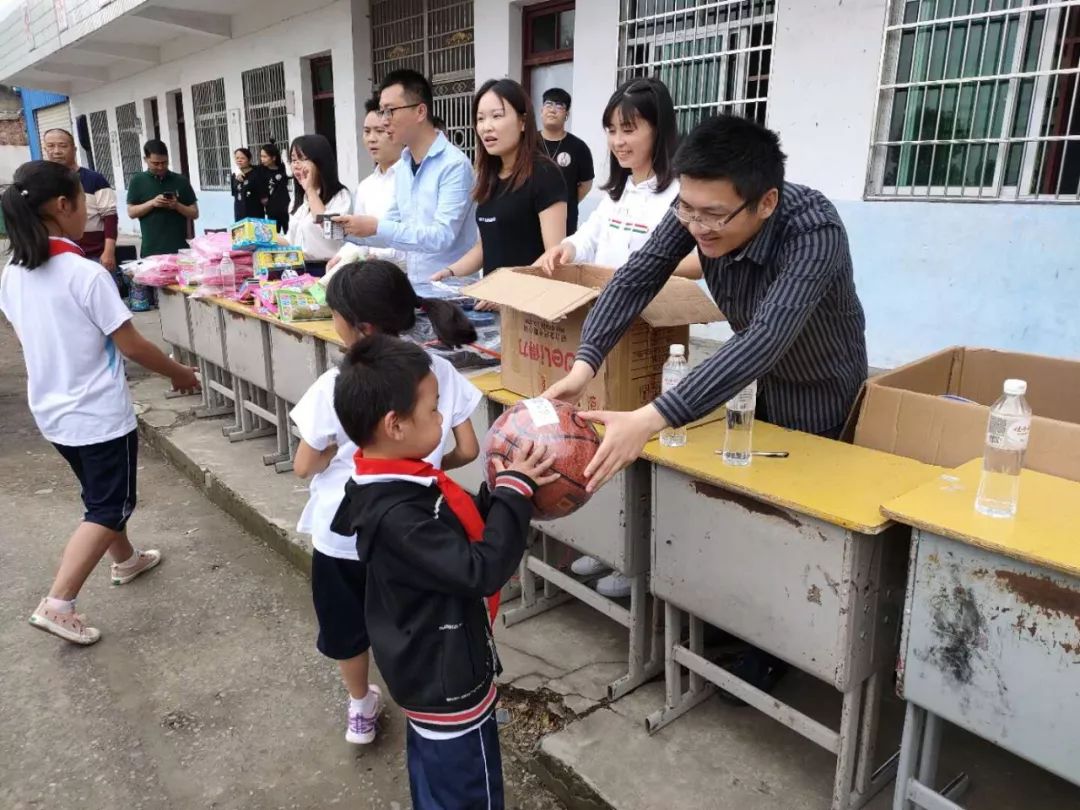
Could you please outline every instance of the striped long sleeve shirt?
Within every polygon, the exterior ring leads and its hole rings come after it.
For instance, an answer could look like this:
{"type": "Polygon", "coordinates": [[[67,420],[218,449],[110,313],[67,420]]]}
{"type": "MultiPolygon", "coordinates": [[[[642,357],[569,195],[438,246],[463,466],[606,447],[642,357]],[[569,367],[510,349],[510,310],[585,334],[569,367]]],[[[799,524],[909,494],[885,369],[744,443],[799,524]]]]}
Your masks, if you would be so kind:
{"type": "MultiPolygon", "coordinates": [[[[841,427],[867,374],[864,312],[856,293],[850,252],[844,226],[833,205],[819,191],[785,182],[779,206],[760,231],[740,252],[717,258],[701,257],[707,287],[735,333],[715,354],[692,371],[679,386],[656,399],[653,404],[670,425],[679,426],[705,416],[754,380],[759,380],[758,407],[773,424],[818,434],[841,427]]],[[[695,244],[695,239],[670,210],[647,242],[614,275],[587,318],[578,355],[595,370],[695,244]]]]}

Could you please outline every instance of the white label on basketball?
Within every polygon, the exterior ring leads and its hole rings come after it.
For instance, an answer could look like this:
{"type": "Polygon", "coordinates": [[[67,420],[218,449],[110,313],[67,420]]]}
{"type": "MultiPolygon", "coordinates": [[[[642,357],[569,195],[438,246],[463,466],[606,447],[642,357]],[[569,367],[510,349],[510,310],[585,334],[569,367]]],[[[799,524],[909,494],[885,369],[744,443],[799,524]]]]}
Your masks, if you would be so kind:
{"type": "Polygon", "coordinates": [[[555,408],[551,402],[545,398],[524,399],[523,403],[536,427],[541,427],[558,424],[559,418],[555,408]]]}

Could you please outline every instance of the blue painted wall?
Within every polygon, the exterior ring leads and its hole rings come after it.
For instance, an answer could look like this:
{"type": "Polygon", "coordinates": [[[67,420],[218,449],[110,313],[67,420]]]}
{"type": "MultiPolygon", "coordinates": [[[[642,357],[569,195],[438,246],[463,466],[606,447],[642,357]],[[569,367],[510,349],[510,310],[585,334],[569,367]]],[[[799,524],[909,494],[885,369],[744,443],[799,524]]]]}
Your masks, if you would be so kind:
{"type": "Polygon", "coordinates": [[[871,366],[892,367],[956,344],[1080,358],[1080,210],[1076,206],[1041,204],[989,204],[902,202],[834,201],[847,227],[855,266],[857,288],[867,314],[867,341],[871,366]]]}
{"type": "Polygon", "coordinates": [[[42,159],[40,140],[34,110],[55,105],[67,101],[67,96],[50,92],[25,88],[17,88],[21,96],[27,131],[28,143],[32,159],[38,160],[42,159]]]}

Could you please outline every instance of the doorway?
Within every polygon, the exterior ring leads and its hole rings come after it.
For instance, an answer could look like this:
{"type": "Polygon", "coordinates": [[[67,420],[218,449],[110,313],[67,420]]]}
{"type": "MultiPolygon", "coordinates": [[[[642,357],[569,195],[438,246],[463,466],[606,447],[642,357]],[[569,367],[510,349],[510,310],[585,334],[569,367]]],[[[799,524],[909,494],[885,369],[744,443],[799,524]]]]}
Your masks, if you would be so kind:
{"type": "Polygon", "coordinates": [[[176,90],[167,94],[167,112],[172,120],[168,122],[171,132],[173,142],[177,144],[179,163],[179,170],[182,175],[190,179],[185,115],[182,95],[182,91],[176,90]]]}
{"type": "Polygon", "coordinates": [[[530,94],[537,120],[541,119],[542,95],[546,90],[559,87],[572,94],[573,80],[573,60],[575,4],[572,0],[555,0],[550,2],[528,7],[523,12],[523,68],[522,73],[524,85],[530,94]]]}
{"type": "Polygon", "coordinates": [[[336,152],[336,123],[334,105],[333,72],[332,59],[330,55],[311,58],[312,102],[315,132],[327,138],[336,152]]]}

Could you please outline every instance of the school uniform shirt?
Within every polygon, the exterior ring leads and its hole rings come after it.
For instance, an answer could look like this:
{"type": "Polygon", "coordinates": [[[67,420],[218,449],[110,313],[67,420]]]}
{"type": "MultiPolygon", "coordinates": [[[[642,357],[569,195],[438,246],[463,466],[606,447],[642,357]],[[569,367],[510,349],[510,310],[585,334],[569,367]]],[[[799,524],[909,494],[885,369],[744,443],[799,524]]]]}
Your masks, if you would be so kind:
{"type": "Polygon", "coordinates": [[[495,185],[491,198],[477,206],[476,219],[483,247],[483,270],[485,275],[499,268],[531,265],[545,251],[539,214],[551,206],[566,199],[566,187],[560,170],[555,164],[545,158],[537,156],[531,177],[517,189],[510,190],[507,180],[499,179],[495,185]]]}
{"type": "MultiPolygon", "coordinates": [[[[289,414],[304,441],[319,452],[336,443],[338,450],[327,468],[313,477],[309,486],[309,499],[298,522],[297,531],[311,535],[314,548],[327,556],[353,560],[358,559],[355,537],[336,534],[329,527],[341,503],[345,486],[354,472],[353,457],[358,448],[349,439],[337,418],[333,403],[333,392],[339,368],[333,367],[321,375],[289,414]]],[[[442,416],[442,441],[439,447],[424,460],[440,468],[453,429],[468,420],[480,402],[483,394],[445,359],[431,354],[432,370],[437,379],[439,395],[438,408],[442,416]]]]}
{"type": "Polygon", "coordinates": [[[639,185],[628,179],[620,200],[614,201],[606,192],[597,207],[578,231],[566,239],[575,249],[575,261],[617,268],[626,262],[631,254],[644,245],[653,231],[673,204],[679,192],[679,183],[675,179],[663,192],[658,192],[656,179],[654,175],[639,185]]]}
{"type": "MultiPolygon", "coordinates": [[[[316,222],[305,199],[291,216],[287,237],[290,245],[300,247],[304,252],[306,261],[325,262],[334,256],[343,244],[343,240],[332,240],[325,236],[322,224],[316,222]]],[[[352,197],[348,189],[342,188],[328,202],[323,213],[331,216],[351,214],[352,197]]]]}
{"type": "MultiPolygon", "coordinates": [[[[142,242],[140,256],[145,257],[155,255],[173,254],[187,247],[188,219],[177,211],[166,208],[154,208],[139,219],[142,242]]],[[[128,187],[127,200],[128,205],[137,205],[145,203],[168,191],[175,192],[179,203],[190,206],[198,201],[187,177],[168,170],[163,177],[143,170],[132,177],[128,187]]]]}
{"type": "Polygon", "coordinates": [[[29,406],[41,434],[52,443],[68,446],[83,446],[110,441],[124,436],[136,429],[136,418],[125,376],[124,362],[110,335],[133,317],[120,298],[115,281],[101,265],[84,257],[72,241],[55,239],[74,250],[54,255],[44,264],[32,270],[10,262],[0,278],[0,309],[12,324],[22,346],[27,372],[29,406]]]}
{"type": "MultiPolygon", "coordinates": [[[[394,204],[396,185],[395,177],[399,164],[394,164],[385,171],[378,167],[358,185],[354,198],[353,215],[369,215],[381,220],[394,204]]],[[[347,241],[339,251],[338,255],[343,262],[351,262],[367,257],[389,260],[403,268],[407,267],[407,255],[405,251],[392,248],[367,247],[347,241]]]]}
{"type": "Polygon", "coordinates": [[[87,258],[96,260],[103,254],[107,238],[116,240],[118,232],[118,222],[116,194],[105,177],[99,173],[81,166],[78,171],[86,200],[87,220],[83,236],[77,243],[87,258]]]}
{"type": "Polygon", "coordinates": [[[236,174],[231,175],[231,191],[234,202],[234,217],[236,221],[246,218],[264,218],[265,211],[262,199],[265,193],[262,182],[262,175],[257,169],[253,168],[239,179],[236,174]]]}
{"type": "Polygon", "coordinates": [[[562,170],[567,192],[567,235],[575,233],[578,227],[579,213],[578,188],[579,184],[594,180],[594,169],[591,151],[584,141],[571,133],[567,132],[562,140],[554,141],[541,137],[545,152],[562,170]]]}

